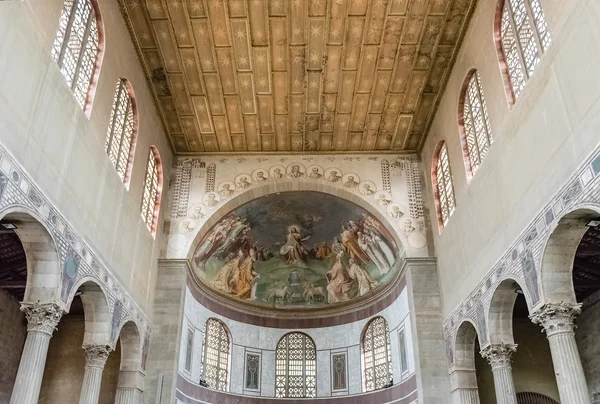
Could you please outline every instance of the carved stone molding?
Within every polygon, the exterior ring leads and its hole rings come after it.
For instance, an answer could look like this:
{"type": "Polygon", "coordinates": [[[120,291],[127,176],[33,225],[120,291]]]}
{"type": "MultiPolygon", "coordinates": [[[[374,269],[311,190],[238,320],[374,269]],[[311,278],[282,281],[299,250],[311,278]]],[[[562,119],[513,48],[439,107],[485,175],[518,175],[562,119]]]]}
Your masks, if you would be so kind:
{"type": "Polygon", "coordinates": [[[60,320],[64,313],[64,310],[58,305],[54,303],[41,304],[38,302],[32,304],[26,303],[21,303],[21,309],[25,314],[28,323],[27,328],[28,332],[39,332],[47,334],[51,336],[55,330],[60,320]]]}
{"type": "Polygon", "coordinates": [[[573,333],[576,327],[574,323],[575,319],[581,312],[581,304],[574,304],[562,302],[560,303],[548,303],[544,305],[537,311],[530,315],[530,318],[534,323],[542,326],[548,338],[559,333],[573,333]]]}
{"type": "Polygon", "coordinates": [[[104,368],[105,365],[110,353],[112,352],[112,348],[108,345],[89,345],[83,347],[86,364],[86,367],[104,368]]]}
{"type": "Polygon", "coordinates": [[[486,359],[491,366],[492,370],[499,368],[509,368],[511,365],[511,357],[514,352],[516,352],[517,344],[505,344],[503,343],[498,345],[490,345],[480,351],[481,356],[486,359]]]}

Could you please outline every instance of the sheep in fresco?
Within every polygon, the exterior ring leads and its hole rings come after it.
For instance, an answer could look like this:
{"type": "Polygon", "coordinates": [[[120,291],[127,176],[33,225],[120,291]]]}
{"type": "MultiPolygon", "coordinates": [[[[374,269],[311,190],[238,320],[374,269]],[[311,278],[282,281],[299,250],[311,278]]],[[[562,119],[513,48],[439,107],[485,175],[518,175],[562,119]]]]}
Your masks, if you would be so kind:
{"type": "Polygon", "coordinates": [[[316,286],[312,283],[309,285],[305,283],[304,288],[303,296],[305,301],[312,303],[316,301],[320,302],[324,302],[326,294],[324,288],[321,286],[316,286]]]}
{"type": "Polygon", "coordinates": [[[280,303],[287,304],[288,300],[292,293],[290,286],[285,286],[281,287],[278,285],[274,285],[268,290],[267,297],[267,302],[280,303]]]}

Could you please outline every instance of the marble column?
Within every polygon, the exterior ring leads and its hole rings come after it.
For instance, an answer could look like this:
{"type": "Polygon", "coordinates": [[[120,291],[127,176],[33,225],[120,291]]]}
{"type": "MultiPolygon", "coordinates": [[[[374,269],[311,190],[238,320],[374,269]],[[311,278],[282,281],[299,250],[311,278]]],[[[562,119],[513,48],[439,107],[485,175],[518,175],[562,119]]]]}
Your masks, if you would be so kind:
{"type": "Polygon", "coordinates": [[[516,393],[512,376],[511,358],[512,354],[516,351],[517,345],[513,344],[501,344],[497,345],[492,345],[488,346],[481,351],[481,355],[488,361],[491,366],[493,374],[496,396],[497,404],[517,404],[516,393]]]}
{"type": "Polygon", "coordinates": [[[37,404],[40,392],[48,350],[50,340],[64,312],[56,303],[42,304],[37,303],[31,304],[22,303],[21,309],[25,314],[27,321],[27,335],[22,354],[10,402],[10,404],[37,404]]]}
{"type": "Polygon", "coordinates": [[[477,382],[476,377],[476,373],[474,369],[457,369],[453,366],[450,370],[450,379],[452,402],[454,404],[480,404],[477,382]]]}
{"type": "Polygon", "coordinates": [[[115,404],[140,404],[144,385],[144,373],[140,371],[125,370],[121,370],[119,374],[119,378],[117,387],[115,404]]]}
{"type": "Polygon", "coordinates": [[[581,312],[581,304],[560,303],[556,304],[547,303],[529,317],[533,322],[543,327],[549,342],[553,364],[561,402],[572,404],[592,404],[575,338],[575,329],[574,320],[581,312]]]}
{"type": "Polygon", "coordinates": [[[89,345],[83,347],[85,359],[85,370],[82,388],[80,396],[79,404],[96,404],[98,403],[102,379],[103,370],[109,355],[112,349],[109,345],[89,345]]]}

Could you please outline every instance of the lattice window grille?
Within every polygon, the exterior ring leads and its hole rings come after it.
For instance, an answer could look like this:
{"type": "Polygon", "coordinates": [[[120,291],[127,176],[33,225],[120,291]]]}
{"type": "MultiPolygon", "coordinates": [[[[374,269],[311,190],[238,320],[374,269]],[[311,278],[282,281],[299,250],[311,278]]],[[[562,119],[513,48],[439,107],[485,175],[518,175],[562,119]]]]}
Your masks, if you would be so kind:
{"type": "Polygon", "coordinates": [[[214,192],[215,188],[216,164],[209,164],[207,168],[207,177],[206,181],[205,192],[214,192]]]}
{"type": "Polygon", "coordinates": [[[437,195],[438,193],[440,211],[443,224],[446,225],[455,208],[455,200],[453,186],[452,176],[446,144],[444,142],[438,154],[438,159],[436,171],[437,183],[437,195]]]}
{"type": "Polygon", "coordinates": [[[364,374],[365,384],[365,391],[371,391],[385,387],[391,380],[393,375],[390,338],[388,325],[386,319],[379,317],[369,323],[363,337],[364,374]]]}
{"type": "Polygon", "coordinates": [[[158,202],[159,172],[158,174],[158,163],[152,150],[150,150],[144,184],[141,211],[141,216],[148,229],[152,232],[154,231],[156,213],[158,202]]]}
{"type": "Polygon", "coordinates": [[[99,35],[95,12],[91,0],[65,0],[52,50],[52,57],[57,63],[67,83],[73,91],[77,103],[83,108],[85,104],[95,67],[97,54],[99,50],[99,35]]]}
{"type": "Polygon", "coordinates": [[[381,163],[381,168],[382,182],[383,190],[389,192],[391,191],[390,174],[390,165],[388,160],[382,160],[381,163]]]}
{"type": "Polygon", "coordinates": [[[201,371],[202,377],[211,388],[223,391],[227,391],[228,381],[229,357],[230,347],[229,337],[225,328],[221,322],[215,319],[207,319],[203,340],[202,360],[201,371]]]}
{"type": "Polygon", "coordinates": [[[132,107],[132,101],[127,90],[127,82],[122,78],[117,84],[113,102],[113,107],[111,112],[105,145],[105,150],[122,181],[125,181],[129,164],[134,127],[134,119],[132,107]]]}
{"type": "Polygon", "coordinates": [[[292,333],[284,336],[278,343],[276,353],[276,397],[281,398],[285,397],[304,398],[311,398],[316,396],[316,348],[313,341],[306,335],[302,333],[292,333]]]}
{"type": "Polygon", "coordinates": [[[474,174],[487,154],[492,143],[493,139],[489,121],[487,108],[479,75],[476,71],[471,77],[465,94],[463,115],[464,119],[464,128],[472,174],[474,174]]]}
{"type": "Polygon", "coordinates": [[[526,82],[534,72],[540,60],[542,53],[546,51],[551,43],[551,38],[539,0],[506,0],[503,8],[500,32],[502,46],[507,65],[514,96],[518,98],[524,87],[526,82]]]}

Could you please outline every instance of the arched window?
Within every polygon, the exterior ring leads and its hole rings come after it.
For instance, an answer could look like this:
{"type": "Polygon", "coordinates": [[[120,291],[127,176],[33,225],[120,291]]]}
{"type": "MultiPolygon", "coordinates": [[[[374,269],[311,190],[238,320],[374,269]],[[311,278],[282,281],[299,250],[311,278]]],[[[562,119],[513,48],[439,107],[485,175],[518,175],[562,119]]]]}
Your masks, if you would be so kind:
{"type": "Polygon", "coordinates": [[[150,150],[144,183],[141,211],[141,215],[146,225],[152,234],[154,235],[156,231],[162,187],[162,169],[158,152],[155,147],[151,146],[150,150]]]}
{"type": "Polygon", "coordinates": [[[493,141],[484,95],[479,75],[476,70],[472,70],[467,76],[462,91],[459,104],[459,126],[465,159],[465,163],[467,174],[470,179],[480,165],[488,151],[493,141]]]}
{"type": "Polygon", "coordinates": [[[99,11],[96,0],[65,0],[52,50],[52,56],[60,68],[62,73],[73,92],[78,103],[85,111],[89,115],[90,106],[102,56],[103,42],[99,11]]]}
{"type": "Polygon", "coordinates": [[[135,146],[135,139],[137,130],[136,107],[132,89],[130,83],[125,79],[119,79],[114,97],[113,106],[110,117],[105,145],[105,149],[119,176],[128,187],[135,146]]]}
{"type": "Polygon", "coordinates": [[[230,352],[230,344],[229,335],[223,323],[215,319],[209,318],[206,323],[203,339],[202,362],[202,367],[201,371],[202,377],[209,387],[215,389],[223,391],[228,391],[228,385],[229,362],[230,352]]]}
{"type": "Polygon", "coordinates": [[[540,2],[540,0],[499,0],[496,19],[495,35],[504,77],[508,85],[510,102],[514,103],[521,93],[527,81],[534,72],[543,54],[551,43],[551,39],[540,2]]]}
{"type": "Polygon", "coordinates": [[[455,201],[452,177],[451,169],[449,161],[447,148],[445,142],[439,142],[437,151],[434,155],[432,169],[432,183],[435,195],[435,199],[438,215],[440,229],[444,227],[455,208],[455,201]]]}
{"type": "Polygon", "coordinates": [[[312,398],[316,396],[316,348],[312,339],[304,333],[295,332],[287,334],[281,338],[277,345],[276,352],[276,397],[312,398]]]}
{"type": "Polygon", "coordinates": [[[389,330],[387,321],[382,317],[376,317],[367,324],[363,332],[362,340],[364,377],[364,391],[371,391],[382,388],[389,384],[393,377],[393,373],[391,355],[391,348],[389,330]]]}

